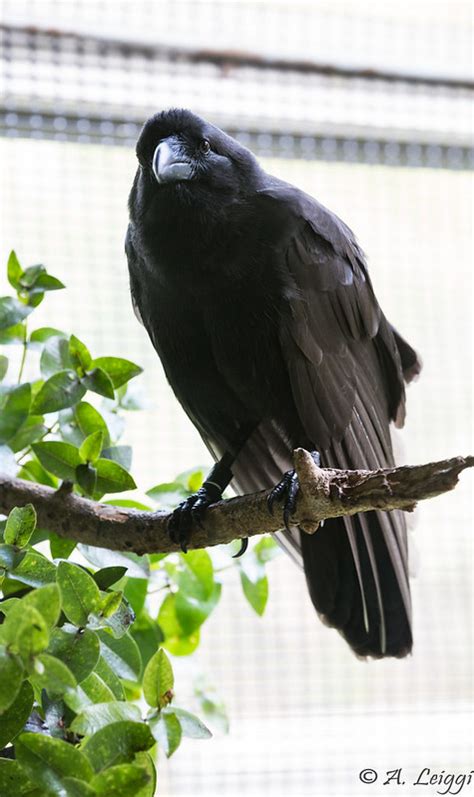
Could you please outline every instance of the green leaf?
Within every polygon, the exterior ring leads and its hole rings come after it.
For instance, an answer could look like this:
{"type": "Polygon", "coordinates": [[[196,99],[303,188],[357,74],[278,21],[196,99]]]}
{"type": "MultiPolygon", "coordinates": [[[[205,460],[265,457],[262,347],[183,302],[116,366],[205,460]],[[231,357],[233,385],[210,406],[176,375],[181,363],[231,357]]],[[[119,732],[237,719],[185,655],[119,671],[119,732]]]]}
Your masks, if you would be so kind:
{"type": "Polygon", "coordinates": [[[40,276],[42,274],[46,273],[46,269],[44,265],[39,264],[28,267],[22,274],[20,281],[20,287],[27,290],[31,289],[35,284],[40,276]]]}
{"type": "Polygon", "coordinates": [[[0,758],[0,794],[4,797],[42,797],[38,791],[27,777],[17,761],[0,758]]]}
{"type": "Polygon", "coordinates": [[[9,296],[4,297],[0,297],[0,330],[4,330],[9,328],[15,326],[24,319],[32,312],[33,308],[26,305],[14,298],[9,296]]]}
{"type": "Polygon", "coordinates": [[[144,666],[146,666],[149,661],[156,652],[158,648],[164,640],[164,636],[159,625],[149,615],[146,611],[143,610],[137,618],[131,630],[131,633],[139,648],[144,666]]]}
{"type": "Polygon", "coordinates": [[[175,594],[169,594],[165,599],[161,605],[158,616],[158,623],[163,632],[165,639],[163,645],[169,652],[176,656],[185,655],[189,655],[196,649],[199,644],[200,637],[198,629],[187,636],[178,619],[176,613],[176,598],[175,594]]]}
{"type": "Polygon", "coordinates": [[[46,432],[46,426],[44,425],[42,416],[29,415],[23,423],[9,440],[9,447],[15,452],[21,451],[44,436],[46,432]]]}
{"type": "Polygon", "coordinates": [[[6,598],[2,598],[0,605],[0,611],[7,616],[11,613],[16,605],[19,604],[21,599],[17,597],[6,598]]]}
{"type": "Polygon", "coordinates": [[[98,703],[87,707],[74,719],[71,725],[71,730],[76,733],[82,736],[88,736],[93,734],[102,728],[112,723],[123,721],[132,721],[141,722],[141,716],[140,710],[137,706],[127,702],[117,701],[111,702],[98,703]]]}
{"type": "Polygon", "coordinates": [[[26,383],[14,388],[7,388],[3,394],[0,393],[0,443],[4,443],[9,441],[21,426],[27,417],[30,409],[31,399],[31,384],[26,383]]]}
{"type": "Polygon", "coordinates": [[[63,611],[67,618],[74,624],[78,626],[86,626],[90,613],[94,612],[100,601],[100,592],[92,576],[80,567],[69,562],[60,562],[57,569],[57,581],[61,596],[63,611]]]}
{"type": "Polygon", "coordinates": [[[5,544],[15,545],[21,548],[25,547],[28,543],[36,527],[37,518],[35,509],[32,504],[27,504],[22,507],[16,507],[12,509],[7,519],[4,535],[5,544]]]}
{"type": "MultiPolygon", "coordinates": [[[[99,675],[95,672],[91,672],[88,677],[81,682],[74,690],[69,690],[64,697],[64,701],[74,713],[79,713],[87,707],[95,703],[110,701],[115,701],[117,698],[99,675]]],[[[121,698],[125,698],[123,692],[121,698]]]]}
{"type": "Polygon", "coordinates": [[[92,615],[89,621],[89,627],[96,629],[99,628],[108,628],[115,638],[120,638],[125,634],[132,624],[135,618],[135,614],[123,597],[121,592],[113,592],[102,593],[101,602],[98,607],[96,612],[92,615]]]}
{"type": "Polygon", "coordinates": [[[33,401],[32,412],[36,414],[45,414],[63,409],[71,406],[77,402],[82,398],[86,391],[84,386],[74,371],[70,370],[63,370],[50,377],[43,385],[33,401]]]}
{"type": "Polygon", "coordinates": [[[158,717],[150,719],[150,729],[159,746],[165,753],[168,759],[173,754],[180,744],[182,736],[182,730],[180,722],[175,713],[160,713],[158,717]]]}
{"type": "Polygon", "coordinates": [[[100,615],[105,618],[108,618],[117,612],[122,602],[122,598],[123,594],[121,591],[111,591],[113,592],[108,592],[101,596],[100,611],[100,615]]]}
{"type": "Polygon", "coordinates": [[[49,327],[42,327],[33,331],[30,336],[30,343],[44,343],[52,337],[58,337],[67,338],[66,334],[59,330],[55,328],[49,327]]]}
{"type": "Polygon", "coordinates": [[[254,545],[253,552],[260,563],[265,564],[270,561],[282,552],[282,548],[278,544],[274,538],[267,535],[261,537],[257,544],[254,545]]]}
{"type": "Polygon", "coordinates": [[[109,445],[110,441],[110,437],[107,426],[102,416],[90,403],[83,401],[78,404],[74,410],[74,419],[80,431],[84,438],[97,431],[101,431],[103,434],[104,445],[109,445]]]}
{"type": "Polygon", "coordinates": [[[137,681],[140,676],[142,668],[141,656],[137,645],[128,632],[120,638],[116,638],[104,630],[97,631],[100,640],[101,650],[101,654],[105,661],[117,676],[133,681],[137,681]]]}
{"type": "Polygon", "coordinates": [[[104,370],[98,367],[96,367],[84,376],[82,380],[83,385],[89,390],[110,399],[114,399],[114,391],[113,384],[110,378],[104,370]]]}
{"type": "Polygon", "coordinates": [[[156,654],[152,657],[148,663],[143,676],[143,691],[145,699],[151,707],[160,709],[167,705],[172,699],[172,691],[174,683],[174,678],[172,668],[169,660],[163,649],[159,649],[156,654]]]}
{"type": "Polygon", "coordinates": [[[209,553],[205,550],[194,550],[185,555],[180,555],[180,561],[177,570],[177,582],[179,587],[203,600],[210,597],[213,594],[215,585],[214,578],[212,561],[209,553]]]}
{"type": "Polygon", "coordinates": [[[0,355],[0,381],[2,381],[6,374],[8,369],[8,359],[5,355],[0,355]]]}
{"type": "Polygon", "coordinates": [[[21,615],[27,607],[31,606],[39,612],[49,628],[53,628],[57,624],[60,614],[60,606],[59,591],[56,584],[49,584],[35,589],[22,597],[21,602],[14,610],[14,615],[18,615],[18,622],[21,618],[21,615]]]}
{"type": "MultiPolygon", "coordinates": [[[[66,728],[68,728],[73,718],[73,712],[71,712],[65,702],[64,697],[52,699],[45,690],[41,690],[40,709],[48,732],[53,738],[66,739],[66,728]]],[[[71,688],[67,692],[68,695],[75,690],[71,688]]],[[[29,728],[24,729],[29,731],[29,728]]]]}
{"type": "Polygon", "coordinates": [[[24,322],[16,324],[5,329],[0,329],[0,344],[9,345],[16,345],[24,342],[26,333],[26,327],[24,322]]]}
{"type": "Polygon", "coordinates": [[[99,492],[108,493],[121,492],[127,490],[135,489],[136,485],[131,475],[119,464],[108,459],[100,458],[95,463],[97,471],[97,488],[99,492]]]}
{"type": "Polygon", "coordinates": [[[16,546],[0,544],[0,568],[7,570],[14,570],[21,562],[25,555],[25,551],[18,550],[16,546]]]}
{"type": "Polygon", "coordinates": [[[102,430],[97,430],[88,436],[81,445],[79,450],[79,454],[83,461],[94,464],[99,457],[103,446],[103,434],[102,430]]]}
{"type": "Polygon", "coordinates": [[[192,551],[186,556],[181,555],[178,566],[166,565],[167,569],[171,577],[179,587],[175,597],[175,608],[178,621],[186,636],[188,636],[199,627],[214,609],[220,597],[221,585],[214,583],[213,567],[211,558],[205,550],[192,551]]]}
{"type": "Polygon", "coordinates": [[[97,488],[97,473],[96,468],[89,464],[81,464],[77,466],[75,473],[75,480],[84,491],[86,495],[93,496],[97,488]]]}
{"type": "MultiPolygon", "coordinates": [[[[23,599],[8,612],[6,620],[0,627],[0,639],[2,643],[13,648],[18,651],[22,658],[28,662],[29,658],[43,651],[48,646],[49,636],[47,624],[40,612],[33,605],[25,603],[23,599]]],[[[4,659],[4,665],[8,664],[8,660],[4,659]]]]}
{"type": "Polygon", "coordinates": [[[61,432],[62,436],[66,441],[78,446],[92,433],[98,431],[103,431],[104,446],[110,445],[110,435],[106,424],[102,416],[92,405],[84,401],[82,401],[70,409],[62,411],[59,416],[61,432]]]}
{"type": "Polygon", "coordinates": [[[0,750],[4,748],[8,743],[12,741],[23,728],[32,710],[34,699],[33,689],[28,681],[24,681],[19,691],[14,700],[8,708],[0,714],[0,750]]]}
{"type": "MultiPolygon", "coordinates": [[[[105,684],[111,691],[117,700],[125,700],[125,693],[124,688],[120,679],[116,673],[105,659],[103,655],[101,655],[95,668],[95,674],[99,676],[105,684]]],[[[108,654],[110,662],[112,659],[109,651],[108,654]]],[[[101,645],[101,652],[104,648],[101,645]]]]}
{"type": "Polygon", "coordinates": [[[65,288],[65,285],[57,278],[51,275],[46,273],[42,273],[35,282],[34,287],[35,290],[48,291],[60,290],[65,288]]]}
{"type": "Polygon", "coordinates": [[[147,725],[143,722],[119,721],[103,727],[87,739],[83,745],[82,750],[87,756],[95,772],[99,772],[118,764],[131,762],[136,752],[146,750],[154,745],[154,740],[147,725]]]}
{"type": "Polygon", "coordinates": [[[96,792],[89,784],[77,778],[69,777],[65,777],[63,780],[63,785],[64,791],[61,791],[61,795],[64,794],[68,797],[96,797],[96,792]]]}
{"type": "Polygon", "coordinates": [[[37,551],[29,549],[23,559],[12,571],[13,576],[16,580],[33,587],[40,587],[52,583],[56,580],[56,567],[44,556],[37,551]]]}
{"type": "Polygon", "coordinates": [[[21,662],[19,658],[8,650],[5,645],[0,645],[0,725],[3,720],[1,715],[14,703],[20,690],[25,673],[21,662]]]}
{"type": "MultiPolygon", "coordinates": [[[[113,498],[104,500],[104,503],[114,506],[118,507],[122,507],[138,509],[141,511],[145,511],[149,512],[152,511],[152,507],[134,499],[124,499],[116,497],[111,497],[113,498]]],[[[167,554],[153,554],[147,556],[163,557],[167,554]]]]}
{"type": "Polygon", "coordinates": [[[127,567],[119,566],[108,566],[99,570],[93,574],[93,578],[100,589],[105,590],[123,578],[127,571],[127,567]]]}
{"type": "Polygon", "coordinates": [[[78,630],[75,626],[66,624],[61,628],[57,628],[53,630],[47,652],[59,659],[67,666],[74,676],[78,683],[82,683],[90,676],[97,664],[100,653],[100,645],[97,635],[89,629],[78,630]]]}
{"type": "Polygon", "coordinates": [[[146,494],[161,507],[167,509],[173,509],[183,500],[189,495],[188,491],[178,482],[170,482],[157,485],[149,490],[148,490],[146,494]]]}
{"type": "Polygon", "coordinates": [[[20,279],[23,274],[23,270],[19,262],[16,254],[13,249],[10,253],[7,264],[7,274],[8,280],[14,289],[18,289],[20,285],[20,279]]]}
{"type": "Polygon", "coordinates": [[[268,597],[268,581],[266,575],[256,581],[251,581],[244,571],[240,571],[240,575],[243,592],[249,603],[258,615],[263,615],[266,605],[268,597]]]}
{"type": "Polygon", "coordinates": [[[134,578],[128,577],[124,592],[126,598],[134,610],[135,614],[139,614],[144,607],[146,599],[148,587],[148,580],[143,578],[134,578]]]}
{"type": "Polygon", "coordinates": [[[105,371],[111,380],[114,388],[118,388],[140,373],[144,370],[139,366],[123,358],[111,357],[101,357],[96,359],[92,363],[93,367],[98,367],[105,371]]]}
{"type": "Polygon", "coordinates": [[[92,358],[88,349],[83,342],[78,339],[75,335],[71,335],[69,342],[69,353],[76,369],[81,369],[83,373],[91,368],[92,358]]]}
{"type": "Polygon", "coordinates": [[[93,546],[89,546],[79,543],[78,548],[81,553],[89,562],[97,567],[102,567],[105,565],[123,567],[127,569],[127,575],[137,578],[148,578],[150,574],[149,558],[145,555],[139,556],[133,553],[113,551],[93,546]]]}
{"type": "Polygon", "coordinates": [[[36,657],[33,671],[30,675],[31,680],[36,687],[40,689],[45,689],[50,698],[54,699],[62,696],[71,688],[76,687],[76,680],[70,669],[59,659],[54,656],[47,653],[44,653],[36,657]]]}
{"type": "Polygon", "coordinates": [[[132,450],[131,446],[123,445],[106,448],[102,451],[102,457],[116,462],[121,465],[127,470],[131,467],[132,459],[132,450]]]}
{"type": "Polygon", "coordinates": [[[50,472],[62,479],[74,481],[76,468],[81,462],[78,449],[70,444],[57,441],[48,441],[33,444],[32,449],[42,465],[50,472]]]}
{"type": "Polygon", "coordinates": [[[27,480],[53,487],[57,487],[58,481],[56,477],[46,471],[40,463],[36,460],[28,460],[23,465],[17,477],[27,480]]]}
{"type": "Polygon", "coordinates": [[[168,708],[164,709],[162,713],[165,714],[169,712],[175,714],[179,720],[181,725],[183,735],[188,737],[198,739],[206,739],[212,737],[212,733],[202,721],[197,716],[190,712],[181,708],[172,707],[172,709],[168,708]]]}
{"type": "Polygon", "coordinates": [[[67,559],[75,548],[77,544],[75,540],[72,540],[61,537],[53,532],[49,532],[49,539],[51,556],[54,560],[58,558],[67,559]]]}
{"type": "Polygon", "coordinates": [[[156,794],[156,771],[152,756],[154,752],[153,750],[152,753],[146,752],[141,752],[137,753],[134,760],[134,764],[144,769],[148,774],[150,779],[147,785],[143,787],[136,793],[135,797],[154,797],[156,794]]]}
{"type": "Polygon", "coordinates": [[[180,483],[186,489],[188,493],[194,493],[202,486],[207,468],[203,467],[190,469],[181,473],[176,477],[175,481],[180,483]]]}
{"type": "Polygon", "coordinates": [[[89,781],[93,774],[88,758],[76,747],[64,741],[41,734],[33,733],[23,733],[15,745],[17,759],[22,768],[33,782],[43,788],[45,792],[60,795],[68,794],[63,784],[66,777],[75,778],[79,772],[84,781],[89,781]]]}
{"type": "Polygon", "coordinates": [[[215,583],[213,591],[210,597],[206,599],[201,599],[185,589],[179,589],[176,595],[175,605],[176,615],[181,626],[186,635],[189,635],[202,625],[214,609],[219,601],[221,593],[221,583],[215,583]]]}
{"type": "Polygon", "coordinates": [[[150,773],[143,767],[136,764],[120,764],[108,768],[93,778],[91,784],[97,794],[106,797],[113,795],[124,797],[138,797],[137,790],[141,789],[151,781],[150,773]]]}
{"type": "Polygon", "coordinates": [[[46,378],[64,370],[74,370],[74,364],[69,351],[69,345],[68,340],[63,336],[63,332],[55,336],[48,336],[44,345],[40,360],[40,367],[42,376],[46,378]]]}

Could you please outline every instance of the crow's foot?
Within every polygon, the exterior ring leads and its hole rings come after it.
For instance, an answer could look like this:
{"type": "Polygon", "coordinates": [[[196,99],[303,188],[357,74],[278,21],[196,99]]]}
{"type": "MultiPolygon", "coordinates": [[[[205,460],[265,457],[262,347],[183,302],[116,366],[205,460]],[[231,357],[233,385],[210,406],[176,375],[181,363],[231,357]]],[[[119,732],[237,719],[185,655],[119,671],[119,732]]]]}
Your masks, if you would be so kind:
{"type": "Polygon", "coordinates": [[[179,504],[173,512],[168,523],[168,533],[172,542],[180,545],[182,552],[187,553],[190,536],[194,524],[202,528],[204,515],[208,507],[212,504],[220,500],[222,493],[216,484],[210,484],[205,482],[201,488],[195,493],[179,504]]]}
{"type": "MultiPolygon", "coordinates": [[[[268,497],[267,502],[269,512],[273,515],[274,506],[275,502],[284,501],[283,518],[285,527],[289,532],[290,528],[290,516],[294,513],[296,508],[297,498],[300,488],[298,477],[294,469],[286,472],[281,480],[271,491],[268,497]]],[[[312,451],[311,455],[316,465],[320,467],[320,454],[316,451],[312,451]]]]}

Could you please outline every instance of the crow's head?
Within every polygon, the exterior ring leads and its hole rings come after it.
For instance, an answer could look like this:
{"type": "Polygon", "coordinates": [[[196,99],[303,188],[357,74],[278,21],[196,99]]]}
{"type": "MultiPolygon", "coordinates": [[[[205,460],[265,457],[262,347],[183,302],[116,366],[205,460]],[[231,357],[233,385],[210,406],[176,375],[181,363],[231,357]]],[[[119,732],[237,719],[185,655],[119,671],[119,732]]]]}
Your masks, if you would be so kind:
{"type": "Polygon", "coordinates": [[[187,110],[174,109],[156,114],[146,122],[138,140],[136,150],[141,169],[149,186],[155,190],[178,190],[188,197],[194,193],[201,195],[210,190],[223,196],[236,197],[253,187],[261,173],[260,167],[251,152],[218,128],[187,110]]]}

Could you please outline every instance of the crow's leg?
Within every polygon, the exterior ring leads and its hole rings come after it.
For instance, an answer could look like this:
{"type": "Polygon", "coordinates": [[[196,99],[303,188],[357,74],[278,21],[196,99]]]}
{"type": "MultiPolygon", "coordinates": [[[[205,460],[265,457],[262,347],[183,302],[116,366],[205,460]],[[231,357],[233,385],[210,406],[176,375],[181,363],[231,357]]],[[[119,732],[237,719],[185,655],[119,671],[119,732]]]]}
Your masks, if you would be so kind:
{"type": "MultiPolygon", "coordinates": [[[[279,483],[270,491],[267,501],[269,511],[273,515],[274,506],[275,502],[284,501],[283,515],[284,525],[289,532],[290,527],[290,517],[294,512],[296,508],[297,498],[300,488],[297,474],[294,469],[285,473],[279,483]]],[[[312,451],[311,455],[316,465],[320,468],[320,454],[316,451],[312,451]]]]}
{"type": "Polygon", "coordinates": [[[201,488],[195,493],[178,505],[172,514],[168,524],[168,532],[172,542],[179,544],[183,552],[186,553],[193,524],[201,526],[205,512],[210,505],[220,500],[223,492],[231,480],[233,475],[230,467],[233,461],[232,455],[226,453],[209,473],[201,488]]]}

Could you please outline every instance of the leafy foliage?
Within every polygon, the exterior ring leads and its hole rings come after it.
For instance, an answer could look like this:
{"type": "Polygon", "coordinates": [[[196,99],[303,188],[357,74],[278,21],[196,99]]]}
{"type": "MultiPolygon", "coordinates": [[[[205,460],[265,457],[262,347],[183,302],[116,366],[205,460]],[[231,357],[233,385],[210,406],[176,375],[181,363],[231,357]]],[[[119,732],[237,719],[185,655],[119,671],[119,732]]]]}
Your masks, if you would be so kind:
{"type": "MultiPolygon", "coordinates": [[[[239,572],[245,598],[259,615],[264,611],[269,589],[264,567],[277,550],[273,539],[263,537],[240,561],[231,560],[228,548],[217,551],[194,550],[187,554],[137,556],[80,545],[37,526],[34,505],[14,508],[0,523],[0,746],[14,745],[15,760],[0,758],[0,794],[106,796],[153,797],[156,780],[156,749],[169,758],[184,738],[205,739],[212,735],[206,724],[227,731],[227,719],[222,701],[202,678],[195,683],[192,701],[206,721],[176,703],[173,658],[192,654],[199,645],[201,628],[220,600],[223,571],[239,572]]],[[[48,293],[65,287],[40,264],[24,269],[13,251],[8,259],[7,276],[17,295],[0,298],[0,343],[21,348],[19,356],[0,354],[0,471],[55,488],[66,479],[78,495],[144,510],[173,507],[200,487],[205,473],[196,468],[149,489],[143,502],[130,495],[120,498],[117,494],[137,489],[130,471],[132,448],[120,443],[123,413],[137,408],[136,400],[128,393],[128,384],[142,369],[124,358],[93,355],[83,340],[50,326],[29,331],[30,315],[48,293]],[[40,368],[33,380],[23,380],[26,361],[33,354],[40,368]]]]}

